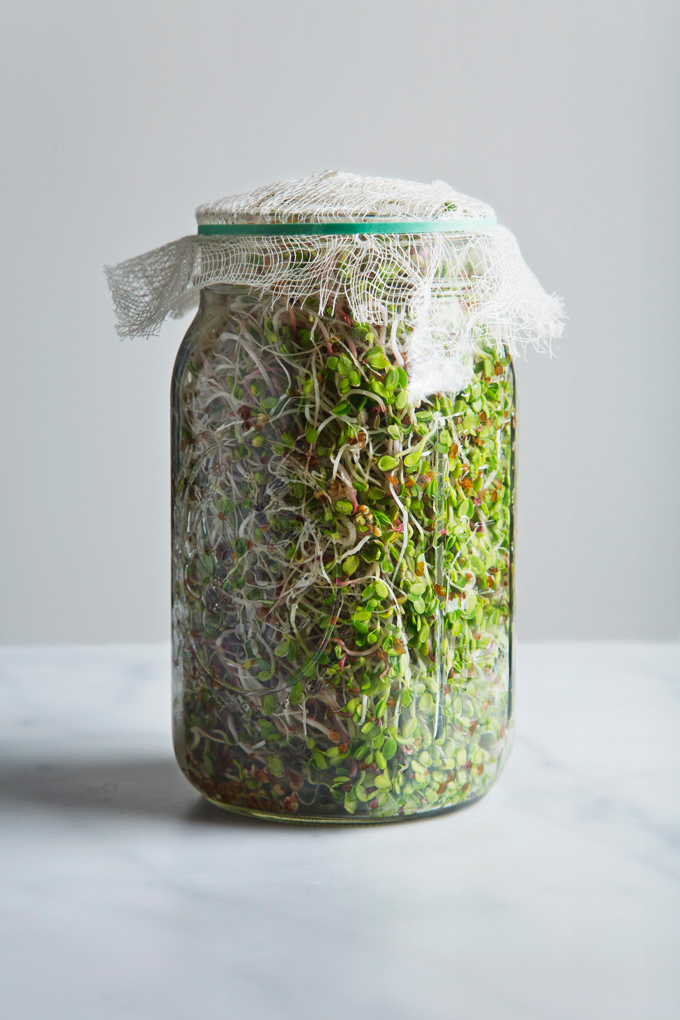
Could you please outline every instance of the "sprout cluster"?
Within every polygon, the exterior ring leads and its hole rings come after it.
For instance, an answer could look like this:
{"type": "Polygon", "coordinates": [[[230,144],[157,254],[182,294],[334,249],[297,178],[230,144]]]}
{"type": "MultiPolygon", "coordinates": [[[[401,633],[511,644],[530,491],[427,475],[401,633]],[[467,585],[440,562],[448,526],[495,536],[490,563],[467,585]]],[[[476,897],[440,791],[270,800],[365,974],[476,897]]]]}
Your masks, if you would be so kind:
{"type": "Polygon", "coordinates": [[[173,528],[176,745],[186,775],[208,798],[228,808],[294,819],[381,820],[453,807],[483,794],[501,767],[509,742],[514,409],[514,380],[510,360],[481,344],[473,361],[471,385],[453,398],[438,393],[414,407],[409,401],[404,329],[354,322],[347,307],[321,308],[312,300],[293,307],[283,298],[231,286],[204,292],[201,309],[180,350],[174,377],[173,528]]]}

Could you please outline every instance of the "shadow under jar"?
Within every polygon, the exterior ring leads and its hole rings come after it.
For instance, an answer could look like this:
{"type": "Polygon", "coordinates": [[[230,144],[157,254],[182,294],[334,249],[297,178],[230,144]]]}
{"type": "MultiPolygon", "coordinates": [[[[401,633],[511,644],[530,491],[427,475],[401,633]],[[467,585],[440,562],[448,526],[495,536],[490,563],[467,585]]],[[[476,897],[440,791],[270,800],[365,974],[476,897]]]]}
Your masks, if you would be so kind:
{"type": "Polygon", "coordinates": [[[514,476],[514,376],[510,358],[480,346],[474,357],[472,382],[456,396],[434,395],[414,406],[409,402],[407,370],[387,328],[354,322],[346,305],[322,308],[313,300],[300,305],[241,287],[220,285],[202,291],[200,309],[178,353],[172,388],[174,731],[177,759],[190,782],[209,800],[229,810],[285,821],[368,823],[435,814],[480,798],[495,781],[510,748],[512,701],[511,637],[514,476]]]}

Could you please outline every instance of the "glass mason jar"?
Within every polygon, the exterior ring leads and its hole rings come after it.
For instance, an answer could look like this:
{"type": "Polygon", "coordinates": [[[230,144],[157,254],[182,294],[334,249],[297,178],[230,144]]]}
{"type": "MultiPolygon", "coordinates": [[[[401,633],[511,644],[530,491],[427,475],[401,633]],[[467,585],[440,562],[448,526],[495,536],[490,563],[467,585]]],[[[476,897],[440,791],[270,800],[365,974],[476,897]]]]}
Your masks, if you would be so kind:
{"type": "Polygon", "coordinates": [[[202,291],[200,308],[179,350],[172,385],[174,735],[177,758],[188,780],[210,801],[232,811],[281,820],[347,823],[390,821],[447,811],[479,798],[494,784],[510,748],[512,705],[512,618],[515,386],[510,358],[480,347],[473,359],[470,385],[454,397],[436,393],[415,407],[409,404],[407,367],[387,328],[353,321],[348,305],[320,309],[314,300],[291,306],[285,298],[221,284],[202,291]]]}

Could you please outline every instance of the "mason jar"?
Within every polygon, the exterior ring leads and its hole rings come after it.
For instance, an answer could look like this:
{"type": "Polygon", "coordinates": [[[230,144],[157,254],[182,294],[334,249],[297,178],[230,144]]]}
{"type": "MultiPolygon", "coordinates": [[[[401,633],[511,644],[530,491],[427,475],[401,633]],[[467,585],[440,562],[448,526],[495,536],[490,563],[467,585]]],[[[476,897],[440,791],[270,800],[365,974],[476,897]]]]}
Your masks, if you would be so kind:
{"type": "Polygon", "coordinates": [[[174,737],[177,759],[188,780],[210,801],[231,811],[283,821],[371,823],[422,817],[454,809],[482,797],[497,779],[511,746],[515,381],[510,357],[482,339],[467,359],[461,390],[413,397],[404,322],[357,322],[345,298],[321,307],[317,299],[292,300],[285,294],[220,283],[201,290],[199,310],[178,352],[172,384],[172,462],[174,737]]]}

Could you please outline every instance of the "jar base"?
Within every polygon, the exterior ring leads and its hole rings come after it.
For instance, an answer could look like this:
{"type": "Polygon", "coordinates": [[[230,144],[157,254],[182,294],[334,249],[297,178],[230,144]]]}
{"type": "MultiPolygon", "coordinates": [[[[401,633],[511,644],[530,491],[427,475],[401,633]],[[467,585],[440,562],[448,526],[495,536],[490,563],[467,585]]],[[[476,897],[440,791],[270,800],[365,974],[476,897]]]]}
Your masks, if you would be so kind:
{"type": "Polygon", "coordinates": [[[229,813],[265,821],[290,825],[345,826],[349,825],[358,826],[389,824],[414,821],[452,813],[469,807],[483,799],[489,791],[490,787],[470,799],[460,803],[427,811],[398,814],[387,817],[353,816],[328,816],[280,814],[225,803],[209,797],[200,791],[205,801],[229,813]]]}

